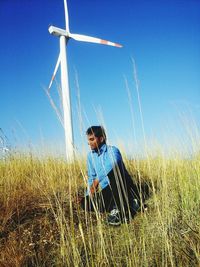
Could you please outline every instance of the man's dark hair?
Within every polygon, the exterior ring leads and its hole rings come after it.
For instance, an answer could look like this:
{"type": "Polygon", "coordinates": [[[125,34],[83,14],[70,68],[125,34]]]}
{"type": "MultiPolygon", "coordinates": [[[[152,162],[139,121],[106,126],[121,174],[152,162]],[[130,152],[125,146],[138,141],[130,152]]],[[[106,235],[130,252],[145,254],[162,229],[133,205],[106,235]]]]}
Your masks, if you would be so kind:
{"type": "Polygon", "coordinates": [[[91,135],[94,134],[96,138],[97,137],[103,137],[105,142],[106,142],[106,136],[104,128],[101,126],[92,126],[88,128],[86,132],[87,135],[91,135]]]}

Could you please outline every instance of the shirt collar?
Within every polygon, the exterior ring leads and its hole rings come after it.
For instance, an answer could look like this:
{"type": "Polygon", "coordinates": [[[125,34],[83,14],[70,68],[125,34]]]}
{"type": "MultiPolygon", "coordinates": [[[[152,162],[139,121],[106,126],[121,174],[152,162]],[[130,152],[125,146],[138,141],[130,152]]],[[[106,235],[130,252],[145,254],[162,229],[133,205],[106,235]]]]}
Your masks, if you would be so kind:
{"type": "Polygon", "coordinates": [[[104,144],[100,147],[100,150],[99,148],[96,152],[96,150],[92,150],[92,153],[97,153],[98,155],[98,156],[102,154],[102,153],[107,151],[107,146],[108,145],[104,144]]]}

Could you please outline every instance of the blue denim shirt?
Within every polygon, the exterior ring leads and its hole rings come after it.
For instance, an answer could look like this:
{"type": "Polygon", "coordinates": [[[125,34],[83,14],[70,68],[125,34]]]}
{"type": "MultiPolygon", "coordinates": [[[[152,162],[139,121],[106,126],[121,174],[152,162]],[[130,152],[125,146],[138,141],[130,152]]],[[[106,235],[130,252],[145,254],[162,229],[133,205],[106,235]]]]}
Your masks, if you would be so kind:
{"type": "Polygon", "coordinates": [[[88,195],[89,189],[93,183],[94,180],[98,178],[99,182],[100,189],[104,189],[105,187],[109,185],[109,179],[107,175],[113,168],[116,164],[118,164],[122,161],[122,157],[120,152],[118,148],[104,144],[101,147],[98,151],[93,150],[88,153],[87,161],[88,177],[88,186],[87,190],[86,195],[88,195]]]}

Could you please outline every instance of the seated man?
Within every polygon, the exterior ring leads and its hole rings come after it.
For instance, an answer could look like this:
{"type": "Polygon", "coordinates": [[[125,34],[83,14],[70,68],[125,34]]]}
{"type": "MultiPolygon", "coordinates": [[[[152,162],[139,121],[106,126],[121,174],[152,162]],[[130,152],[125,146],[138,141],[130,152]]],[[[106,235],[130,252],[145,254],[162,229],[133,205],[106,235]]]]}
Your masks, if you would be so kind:
{"type": "Polygon", "coordinates": [[[107,219],[107,222],[112,225],[119,225],[123,222],[125,222],[131,218],[136,213],[139,208],[138,202],[135,196],[135,188],[133,182],[124,165],[120,151],[116,147],[106,145],[106,135],[102,126],[92,126],[86,131],[89,147],[90,145],[91,150],[88,155],[87,161],[88,175],[88,183],[86,195],[81,201],[81,206],[88,211],[98,210],[100,212],[106,211],[110,213],[107,219]]]}

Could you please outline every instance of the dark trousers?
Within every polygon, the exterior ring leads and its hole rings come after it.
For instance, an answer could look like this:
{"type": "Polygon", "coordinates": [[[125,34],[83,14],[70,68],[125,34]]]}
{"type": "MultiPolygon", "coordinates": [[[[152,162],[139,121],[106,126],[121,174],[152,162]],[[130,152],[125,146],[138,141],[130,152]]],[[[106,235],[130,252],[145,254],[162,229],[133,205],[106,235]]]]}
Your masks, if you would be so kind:
{"type": "Polygon", "coordinates": [[[127,213],[129,210],[132,214],[133,213],[135,212],[132,204],[133,203],[133,199],[136,198],[136,189],[132,179],[128,173],[128,172],[118,168],[117,169],[113,169],[108,175],[109,181],[110,181],[110,185],[109,185],[99,192],[95,193],[93,197],[91,199],[89,195],[88,195],[83,198],[81,202],[81,207],[87,211],[94,211],[96,210],[100,212],[106,212],[104,211],[110,212],[114,207],[118,208],[121,212],[122,213],[127,213]]]}

